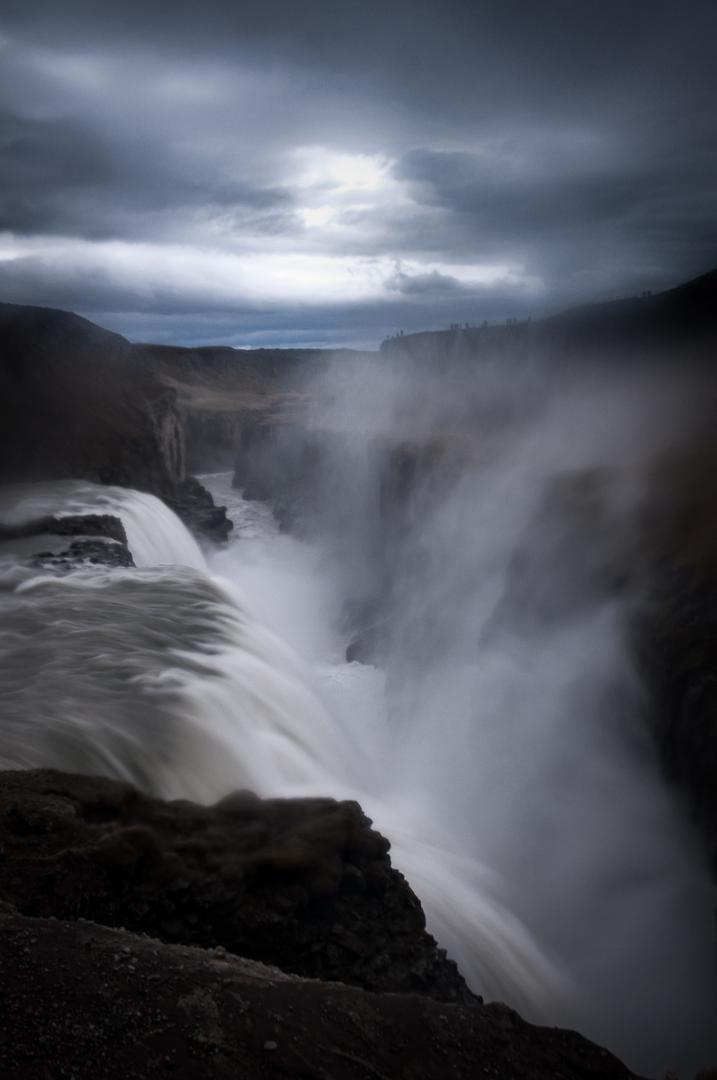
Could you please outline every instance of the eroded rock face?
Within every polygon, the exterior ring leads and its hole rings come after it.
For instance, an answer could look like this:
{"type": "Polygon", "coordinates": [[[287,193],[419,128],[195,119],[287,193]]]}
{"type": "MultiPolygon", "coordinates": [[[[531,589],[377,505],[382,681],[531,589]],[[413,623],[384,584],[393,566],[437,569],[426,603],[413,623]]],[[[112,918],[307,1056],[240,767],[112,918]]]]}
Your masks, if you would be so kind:
{"type": "Polygon", "coordinates": [[[197,534],[205,536],[218,543],[226,541],[233,527],[233,523],[227,515],[225,506],[216,506],[211,495],[195,477],[188,477],[164,494],[164,499],[190,530],[197,534]]]}
{"type": "Polygon", "coordinates": [[[165,500],[190,527],[214,540],[223,541],[233,526],[222,508],[215,507],[209,493],[187,476],[184,421],[177,404],[177,390],[163,382],[147,362],[142,348],[71,313],[49,309],[0,304],[0,482],[63,478],[81,478],[150,492],[165,500]]]}
{"type": "Polygon", "coordinates": [[[651,584],[647,603],[635,630],[636,649],[653,696],[652,721],[666,773],[683,791],[691,812],[706,841],[713,866],[717,871],[717,513],[715,509],[714,478],[717,473],[717,442],[712,433],[666,456],[656,467],[644,517],[645,555],[651,584]]]}
{"type": "Polygon", "coordinates": [[[71,1077],[80,1080],[114,1080],[118,1077],[233,1080],[253,1077],[331,1080],[446,1080],[472,1080],[480,1076],[518,1080],[628,1080],[633,1075],[610,1054],[574,1033],[529,1025],[504,1005],[444,1004],[413,995],[375,994],[336,984],[302,979],[225,953],[177,946],[88,923],[22,917],[7,907],[0,915],[0,1011],[0,1072],[6,1080],[24,1080],[31,1076],[71,1077]]]}
{"type": "Polygon", "coordinates": [[[173,393],[140,366],[128,341],[69,313],[40,308],[0,304],[0,344],[3,356],[0,365],[2,475],[14,479],[61,477],[80,477],[154,490],[182,479],[182,453],[164,452],[176,439],[173,393]]]}
{"type": "Polygon", "coordinates": [[[403,877],[390,864],[387,841],[377,833],[356,803],[321,799],[261,800],[247,792],[237,793],[208,808],[184,801],[169,803],[147,797],[121,782],[42,771],[0,773],[0,841],[5,847],[0,896],[28,915],[75,919],[81,917],[158,936],[166,941],[207,946],[221,945],[235,954],[272,963],[297,974],[340,981],[370,989],[423,993],[444,1001],[474,1001],[456,967],[426,931],[422,907],[403,877]]]}

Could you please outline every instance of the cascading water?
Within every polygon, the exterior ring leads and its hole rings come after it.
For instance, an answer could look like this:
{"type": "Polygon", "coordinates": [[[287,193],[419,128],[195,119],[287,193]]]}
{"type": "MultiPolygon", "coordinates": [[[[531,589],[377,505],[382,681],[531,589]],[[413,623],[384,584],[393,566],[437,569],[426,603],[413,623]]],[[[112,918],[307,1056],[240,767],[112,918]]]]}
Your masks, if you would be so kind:
{"type": "Polygon", "coordinates": [[[188,531],[180,527],[175,514],[159,499],[153,495],[112,486],[103,486],[84,481],[67,480],[25,485],[9,485],[0,490],[0,517],[5,524],[19,524],[48,515],[66,516],[88,514],[105,514],[118,516],[122,522],[135,563],[139,567],[154,567],[160,565],[177,565],[206,570],[206,562],[197,543],[188,531]]]}
{"type": "MultiPolygon", "coordinates": [[[[63,484],[36,486],[5,493],[6,519],[17,521],[49,513],[114,512],[121,517],[143,569],[127,571],[83,569],[62,577],[29,570],[7,559],[1,578],[4,620],[0,634],[3,749],[0,768],[51,767],[118,777],[167,798],[189,797],[208,803],[241,786],[266,795],[300,796],[319,793],[360,800],[393,840],[396,864],[423,889],[443,939],[465,953],[467,974],[480,992],[507,998],[540,1016],[567,985],[518,921],[502,906],[493,876],[449,848],[436,825],[413,812],[382,774],[382,755],[388,744],[381,675],[376,669],[339,663],[339,642],[315,632],[310,665],[266,625],[301,610],[304,629],[317,617],[322,592],[311,570],[311,554],[298,542],[278,535],[271,514],[235,498],[239,538],[237,547],[212,559],[220,577],[172,564],[177,555],[205,562],[183,525],[159,500],[130,491],[63,484]],[[259,547],[278,545],[279,564],[240,549],[247,532],[259,547]],[[253,611],[277,604],[265,620],[253,611]],[[149,551],[158,565],[146,566],[149,551]]],[[[298,622],[289,636],[303,637],[298,622]]]]}
{"type": "MultiPolygon", "coordinates": [[[[123,519],[138,571],[83,569],[61,577],[26,569],[7,555],[2,565],[1,687],[3,767],[51,766],[126,778],[160,795],[211,801],[242,785],[265,795],[325,794],[358,799],[393,843],[393,857],[423,901],[430,927],[480,993],[509,1001],[533,1019],[576,1026],[645,1070],[705,1063],[711,1055],[712,960],[708,951],[714,894],[695,845],[664,788],[640,717],[644,703],[624,645],[623,595],[602,585],[631,538],[625,508],[635,500],[634,469],[602,483],[600,469],[627,455],[612,433],[607,461],[572,405],[570,425],[533,423],[454,475],[439,474],[410,504],[396,536],[383,541],[376,490],[376,425],[341,450],[338,476],[321,475],[323,518],[305,539],[280,534],[266,507],[246,501],[230,488],[228,473],[203,478],[237,522],[230,546],[205,557],[173,513],[149,495],[70,482],[5,492],[2,519],[20,520],[54,512],[114,512],[123,519]],[[358,581],[365,599],[377,553],[383,564],[373,596],[383,593],[384,654],[374,664],[346,663],[345,601],[358,581]],[[581,492],[597,484],[605,542],[582,545],[596,520],[573,502],[577,476],[581,492]],[[567,444],[571,476],[561,489],[567,444]],[[551,498],[566,511],[545,517],[551,498]]],[[[346,396],[338,394],[341,410],[334,429],[346,426],[346,396]]],[[[383,425],[395,416],[382,395],[383,425]]]]}

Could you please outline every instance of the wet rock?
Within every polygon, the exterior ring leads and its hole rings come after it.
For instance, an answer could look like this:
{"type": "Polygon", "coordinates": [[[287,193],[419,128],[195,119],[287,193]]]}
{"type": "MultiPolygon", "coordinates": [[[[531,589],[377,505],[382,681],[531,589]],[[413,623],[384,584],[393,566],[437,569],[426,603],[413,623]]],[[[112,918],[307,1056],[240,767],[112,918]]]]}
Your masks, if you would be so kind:
{"type": "Polygon", "coordinates": [[[60,536],[99,537],[113,540],[126,546],[127,538],[124,527],[120,519],[114,515],[100,514],[83,514],[81,515],[49,515],[18,524],[9,524],[0,522],[0,541],[24,538],[45,534],[60,536]]]}
{"type": "Polygon", "coordinates": [[[128,546],[126,533],[120,518],[113,515],[99,514],[83,514],[79,515],[50,515],[18,524],[0,523],[0,541],[27,540],[33,538],[52,538],[56,545],[53,550],[37,551],[29,557],[30,564],[41,569],[64,573],[86,564],[93,564],[114,567],[134,567],[134,561],[128,546]],[[66,548],[57,546],[58,538],[75,537],[66,548]]]}
{"type": "Polygon", "coordinates": [[[216,506],[210,493],[195,477],[188,477],[164,493],[164,500],[192,531],[217,543],[225,542],[233,528],[233,522],[228,518],[225,506],[216,506]]]}
{"type": "Polygon", "coordinates": [[[31,558],[32,565],[42,569],[63,572],[69,572],[87,564],[123,568],[133,567],[135,563],[129,550],[125,545],[97,540],[75,540],[68,547],[58,552],[39,552],[31,558]]]}

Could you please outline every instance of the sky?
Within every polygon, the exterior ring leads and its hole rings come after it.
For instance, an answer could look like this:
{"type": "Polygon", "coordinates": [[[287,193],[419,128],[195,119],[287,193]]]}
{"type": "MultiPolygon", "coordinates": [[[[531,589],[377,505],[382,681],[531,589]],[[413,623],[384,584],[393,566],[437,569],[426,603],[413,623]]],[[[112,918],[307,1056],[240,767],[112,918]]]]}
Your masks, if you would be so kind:
{"type": "Polygon", "coordinates": [[[135,340],[249,346],[376,346],[390,333],[542,315],[577,303],[667,288],[717,265],[717,0],[442,0],[232,0],[103,3],[99,0],[3,0],[0,17],[0,300],[72,309],[135,340]]]}

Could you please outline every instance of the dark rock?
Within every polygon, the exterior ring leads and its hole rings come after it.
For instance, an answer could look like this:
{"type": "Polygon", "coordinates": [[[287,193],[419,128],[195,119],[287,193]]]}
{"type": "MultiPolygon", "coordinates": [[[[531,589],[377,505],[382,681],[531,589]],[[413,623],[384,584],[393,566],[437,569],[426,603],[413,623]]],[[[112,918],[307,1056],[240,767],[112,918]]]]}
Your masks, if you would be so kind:
{"type": "Polygon", "coordinates": [[[0,913],[0,1011],[0,1073],[5,1080],[25,1080],[29,1077],[73,1077],[77,1080],[114,1080],[118,1077],[233,1080],[260,1076],[272,1080],[446,1080],[472,1080],[479,1076],[520,1080],[630,1080],[632,1074],[611,1055],[573,1032],[530,1026],[504,1005],[446,1005],[413,995],[377,994],[342,985],[302,979],[261,964],[221,953],[173,945],[88,923],[23,917],[5,908],[0,913]]]}
{"type": "Polygon", "coordinates": [[[548,364],[574,364],[576,357],[619,363],[625,359],[639,362],[642,356],[648,356],[651,364],[657,356],[673,360],[675,349],[687,348],[692,356],[711,363],[717,338],[717,270],[713,270],[675,288],[651,295],[583,305],[544,319],[434,331],[425,331],[389,338],[382,343],[381,352],[388,358],[400,357],[435,366],[457,361],[475,364],[476,360],[509,363],[539,357],[548,364]]]}
{"type": "Polygon", "coordinates": [[[217,543],[225,542],[233,528],[233,523],[226,513],[226,507],[222,506],[217,507],[211,495],[195,477],[188,477],[164,494],[165,501],[191,530],[212,540],[217,543]]]}
{"type": "Polygon", "coordinates": [[[0,845],[5,849],[0,895],[27,915],[85,918],[150,934],[172,942],[224,947],[235,954],[272,963],[297,974],[349,983],[370,989],[423,993],[448,1002],[474,1000],[453,962],[446,959],[427,932],[421,905],[400,873],[391,867],[387,841],[373,830],[357,803],[327,799],[261,800],[245,792],[237,793],[208,808],[187,802],[166,803],[140,794],[135,788],[117,782],[46,771],[0,773],[0,845]],[[385,965],[385,939],[391,939],[391,962],[385,965]]]}
{"type": "Polygon", "coordinates": [[[102,514],[82,514],[84,515],[48,516],[13,525],[0,523],[0,541],[46,534],[62,536],[104,537],[127,545],[127,536],[121,520],[117,516],[102,514]]]}
{"type": "Polygon", "coordinates": [[[48,516],[17,524],[0,524],[0,542],[46,536],[55,538],[69,536],[78,537],[62,550],[36,552],[28,558],[31,565],[59,572],[67,572],[83,564],[89,563],[115,567],[134,567],[134,561],[128,546],[126,532],[120,519],[114,515],[97,514],[48,516]]]}
{"type": "Polygon", "coordinates": [[[136,566],[127,546],[119,543],[100,540],[75,540],[68,547],[58,552],[41,552],[31,556],[31,564],[45,570],[50,569],[61,572],[68,572],[88,563],[110,567],[127,568],[136,566]]]}
{"type": "Polygon", "coordinates": [[[284,420],[276,422],[270,417],[262,416],[259,421],[242,429],[234,467],[233,486],[242,489],[245,499],[268,502],[281,528],[285,530],[300,530],[308,518],[310,520],[320,494],[317,484],[321,469],[329,457],[327,441],[331,437],[321,432],[309,432],[302,424],[288,423],[284,420]]]}
{"type": "Polygon", "coordinates": [[[176,393],[156,378],[124,338],[108,332],[75,315],[50,309],[2,304],[0,310],[0,475],[11,480],[80,477],[153,491],[172,486],[184,477],[183,431],[175,405],[176,393]]]}
{"type": "Polygon", "coordinates": [[[177,404],[177,390],[154,371],[142,346],[134,346],[119,335],[110,333],[73,314],[46,308],[0,304],[0,481],[78,478],[150,492],[165,500],[190,527],[214,540],[225,540],[232,524],[197,481],[187,477],[186,466],[184,417],[177,404]]]}
{"type": "Polygon", "coordinates": [[[636,653],[652,697],[650,717],[666,775],[682,790],[691,815],[701,830],[717,873],[717,517],[714,511],[714,477],[717,470],[717,443],[711,431],[669,454],[655,467],[643,514],[643,561],[648,597],[636,616],[633,636],[636,653]]]}

